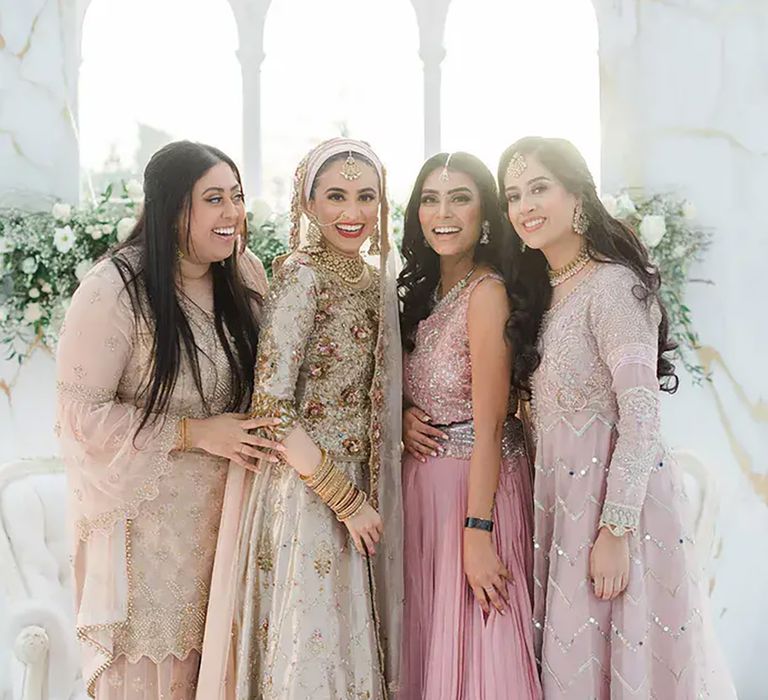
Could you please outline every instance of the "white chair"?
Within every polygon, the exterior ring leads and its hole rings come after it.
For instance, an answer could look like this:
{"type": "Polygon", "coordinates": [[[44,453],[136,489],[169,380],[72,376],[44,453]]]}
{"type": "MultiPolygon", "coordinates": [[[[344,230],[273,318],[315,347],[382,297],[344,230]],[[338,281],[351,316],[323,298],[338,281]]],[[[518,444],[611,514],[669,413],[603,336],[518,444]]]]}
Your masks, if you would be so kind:
{"type": "Polygon", "coordinates": [[[685,449],[677,449],[671,454],[682,470],[685,490],[688,497],[693,525],[693,532],[698,563],[701,573],[708,574],[714,550],[717,518],[719,509],[718,484],[714,471],[693,452],[685,449]]]}
{"type": "Polygon", "coordinates": [[[5,632],[0,640],[0,651],[10,659],[12,692],[14,700],[85,700],[86,696],[81,677],[79,651],[75,633],[70,554],[71,550],[66,513],[67,498],[64,470],[58,459],[13,461],[0,467],[0,596],[5,598],[5,632]]]}

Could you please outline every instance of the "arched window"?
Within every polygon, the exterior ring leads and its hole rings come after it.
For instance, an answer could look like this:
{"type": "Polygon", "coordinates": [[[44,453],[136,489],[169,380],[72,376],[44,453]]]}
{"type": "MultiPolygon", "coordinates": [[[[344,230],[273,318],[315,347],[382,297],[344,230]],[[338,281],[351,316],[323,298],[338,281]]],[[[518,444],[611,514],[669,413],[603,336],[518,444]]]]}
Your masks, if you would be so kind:
{"type": "Polygon", "coordinates": [[[81,164],[87,190],[91,182],[97,193],[106,181],[139,174],[152,152],[171,140],[185,139],[205,142],[220,148],[240,163],[242,154],[242,83],[240,67],[236,55],[238,39],[234,16],[227,0],[209,0],[203,4],[184,0],[133,0],[126,2],[111,0],[93,0],[85,16],[82,34],[82,61],[79,83],[79,128],[81,164]]]}
{"type": "Polygon", "coordinates": [[[273,0],[265,25],[264,46],[265,58],[262,68],[262,98],[263,196],[274,206],[285,208],[288,204],[293,171],[300,158],[317,142],[333,136],[346,135],[368,141],[388,166],[390,191],[393,198],[400,200],[406,197],[423,155],[423,111],[421,62],[418,56],[418,32],[415,14],[409,0],[273,0]]]}
{"type": "Polygon", "coordinates": [[[599,180],[600,158],[600,109],[597,18],[591,0],[549,0],[496,2],[492,0],[453,0],[448,17],[445,36],[446,57],[443,63],[442,117],[444,150],[467,150],[479,156],[494,170],[503,149],[517,139],[527,135],[556,136],[570,139],[583,153],[595,177],[599,180]]]}

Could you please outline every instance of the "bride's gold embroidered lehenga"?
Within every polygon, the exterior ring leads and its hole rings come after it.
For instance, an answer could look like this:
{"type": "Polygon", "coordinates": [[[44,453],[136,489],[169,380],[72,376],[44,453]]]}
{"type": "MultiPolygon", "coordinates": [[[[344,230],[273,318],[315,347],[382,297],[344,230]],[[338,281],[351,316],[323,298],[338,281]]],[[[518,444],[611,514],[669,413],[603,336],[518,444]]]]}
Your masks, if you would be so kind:
{"type": "MultiPolygon", "coordinates": [[[[279,416],[278,437],[284,437],[300,424],[317,446],[326,450],[339,468],[367,495],[384,519],[384,536],[375,556],[367,559],[356,551],[346,528],[288,464],[262,465],[256,474],[232,470],[227,486],[204,649],[198,700],[217,698],[299,700],[326,698],[379,700],[388,698],[396,675],[400,602],[402,591],[399,453],[400,379],[397,314],[392,256],[380,272],[368,265],[364,283],[350,286],[326,263],[327,255],[314,247],[293,252],[280,267],[270,291],[261,332],[252,409],[257,416],[279,416]]],[[[346,140],[334,148],[325,147],[325,160],[351,147],[346,140]]],[[[303,189],[306,172],[300,167],[295,187],[303,189]]]]}

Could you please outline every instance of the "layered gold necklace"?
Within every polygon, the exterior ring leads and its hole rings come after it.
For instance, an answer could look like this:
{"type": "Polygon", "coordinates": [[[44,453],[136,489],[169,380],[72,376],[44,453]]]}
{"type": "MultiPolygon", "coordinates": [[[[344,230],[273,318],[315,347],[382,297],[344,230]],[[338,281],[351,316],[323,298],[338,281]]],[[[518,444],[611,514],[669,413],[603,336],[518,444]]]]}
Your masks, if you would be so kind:
{"type": "Polygon", "coordinates": [[[564,266],[556,269],[548,268],[549,283],[553,287],[559,286],[577,274],[587,265],[590,260],[589,254],[586,246],[582,246],[577,256],[570,262],[564,266]]]}
{"type": "Polygon", "coordinates": [[[345,283],[353,286],[359,284],[363,279],[366,273],[366,263],[360,255],[353,257],[346,256],[336,252],[328,248],[319,246],[308,249],[307,251],[318,264],[322,268],[334,273],[345,283]]]}

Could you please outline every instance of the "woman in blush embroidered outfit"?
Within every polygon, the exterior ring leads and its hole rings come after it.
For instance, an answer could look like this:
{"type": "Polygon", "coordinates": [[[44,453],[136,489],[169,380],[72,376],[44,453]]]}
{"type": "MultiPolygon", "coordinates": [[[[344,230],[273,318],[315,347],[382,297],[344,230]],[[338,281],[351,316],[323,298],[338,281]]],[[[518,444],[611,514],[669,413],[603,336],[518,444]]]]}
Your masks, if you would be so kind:
{"type": "Polygon", "coordinates": [[[418,176],[406,211],[403,250],[407,262],[399,280],[403,307],[401,323],[405,349],[404,374],[405,395],[404,442],[408,453],[403,462],[405,565],[405,603],[400,700],[534,700],[541,697],[531,632],[532,502],[530,473],[520,421],[514,416],[518,400],[510,394],[511,348],[504,335],[511,307],[503,279],[496,267],[503,259],[508,233],[502,222],[493,175],[477,158],[465,153],[443,154],[428,159],[418,176]]]}
{"type": "Polygon", "coordinates": [[[199,700],[219,698],[293,700],[316,698],[387,699],[396,679],[400,604],[402,598],[400,484],[401,359],[393,253],[388,239],[385,173],[376,154],[363,142],[339,138],[319,144],[299,165],[293,183],[291,253],[278,268],[267,304],[258,355],[252,415],[281,419],[273,433],[288,449],[279,465],[263,464],[255,475],[232,472],[228,482],[214,573],[198,696],[199,700]],[[380,244],[380,270],[368,264],[359,252],[368,238],[372,254],[380,244]]]}
{"type": "Polygon", "coordinates": [[[242,410],[250,397],[258,334],[258,301],[267,291],[262,264],[249,252],[240,252],[237,242],[247,234],[239,173],[232,160],[216,149],[200,144],[177,141],[154,154],[145,171],[146,206],[130,237],[94,268],[81,283],[68,310],[57,353],[58,405],[57,426],[70,489],[71,512],[75,526],[75,574],[77,629],[83,652],[83,673],[90,696],[105,700],[189,700],[194,697],[208,595],[228,459],[247,466],[252,458],[265,455],[260,446],[276,446],[247,432],[269,422],[232,412],[242,410]]]}
{"type": "Polygon", "coordinates": [[[502,200],[517,236],[520,297],[529,302],[511,322],[510,336],[521,352],[513,370],[513,383],[523,390],[532,387],[536,444],[535,477],[534,618],[545,698],[648,699],[736,698],[733,686],[714,639],[688,528],[680,470],[663,446],[660,433],[659,388],[673,393],[677,385],[674,367],[664,354],[675,347],[668,337],[668,318],[659,297],[660,278],[638,238],[604,209],[582,155],[566,140],[529,137],[514,143],[501,157],[498,174],[502,200]]]}

